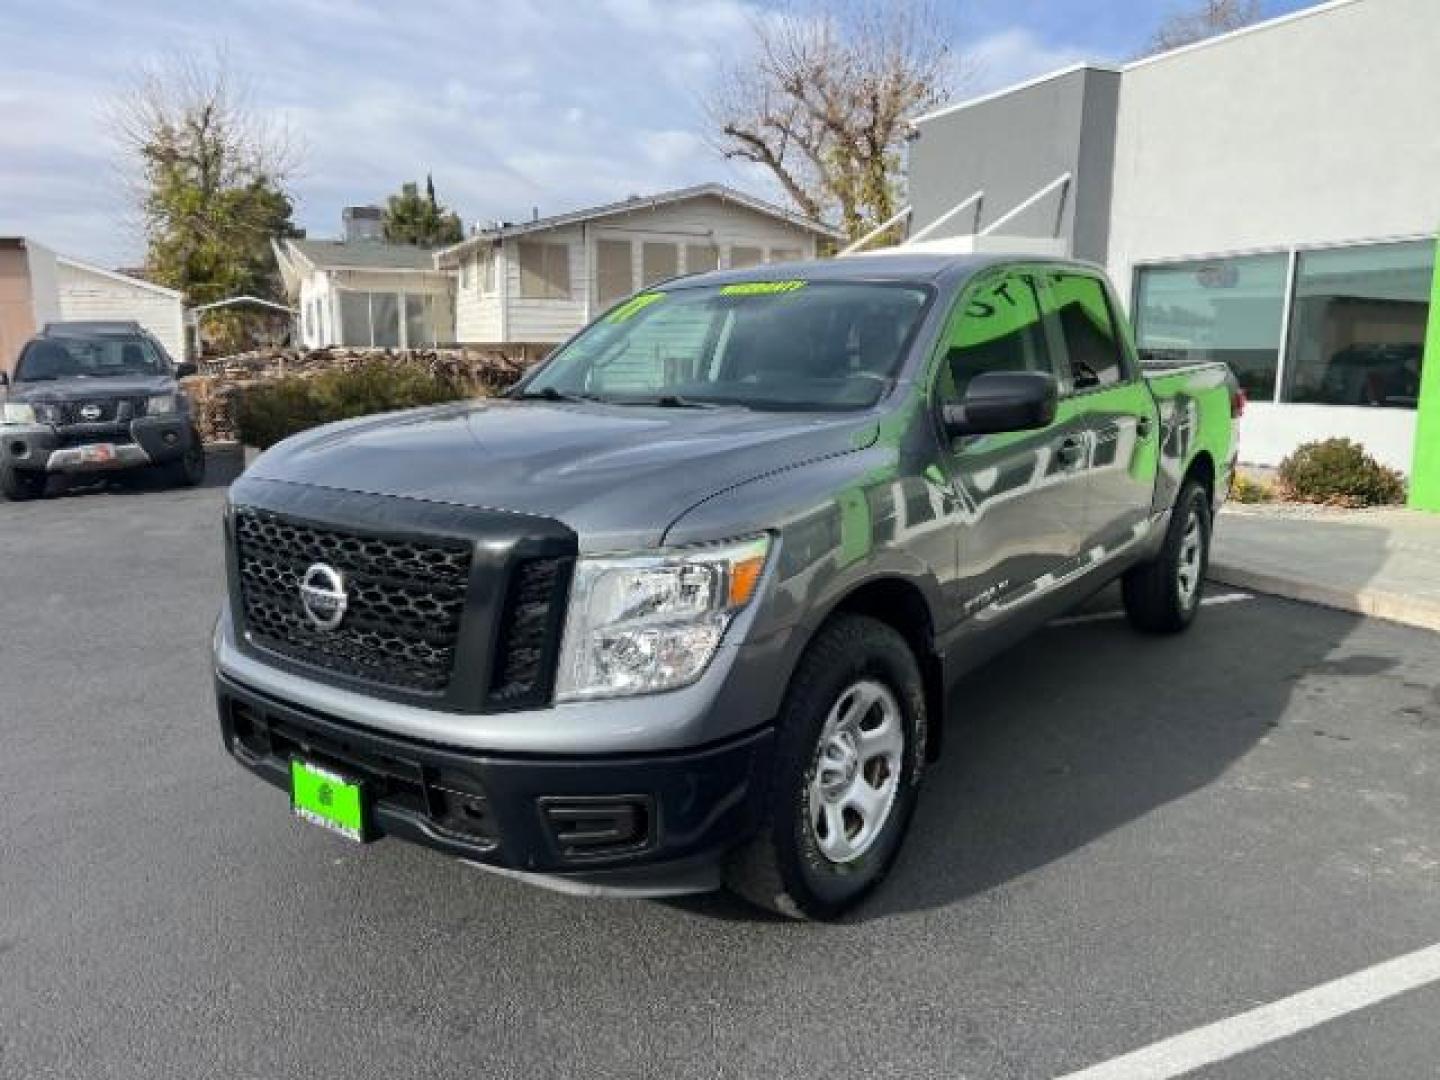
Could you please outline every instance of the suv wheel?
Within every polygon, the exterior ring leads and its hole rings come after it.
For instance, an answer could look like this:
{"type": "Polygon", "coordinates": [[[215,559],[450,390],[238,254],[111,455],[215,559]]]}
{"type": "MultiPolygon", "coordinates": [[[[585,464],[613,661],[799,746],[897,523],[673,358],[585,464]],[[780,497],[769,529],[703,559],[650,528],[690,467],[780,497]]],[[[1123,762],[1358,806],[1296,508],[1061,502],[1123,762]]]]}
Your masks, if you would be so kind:
{"type": "Polygon", "coordinates": [[[779,720],[773,776],[761,829],[751,842],[733,855],[726,868],[726,886],[755,904],[794,918],[834,918],[855,905],[884,878],[898,853],[915,803],[923,765],[926,717],[923,684],[918,664],[906,641],[892,627],[871,618],[847,615],[833,619],[810,645],[791,682],[779,720]]]}
{"type": "Polygon", "coordinates": [[[24,501],[43,497],[46,491],[48,474],[42,471],[16,469],[13,465],[0,465],[0,490],[10,501],[24,501]]]}
{"type": "Polygon", "coordinates": [[[192,428],[188,447],[181,458],[167,464],[166,473],[169,480],[175,485],[187,487],[196,487],[204,481],[206,469],[206,457],[204,447],[198,432],[192,428]]]}
{"type": "Polygon", "coordinates": [[[1174,508],[1162,550],[1155,560],[1132,569],[1124,576],[1122,590],[1126,612],[1133,626],[1148,633],[1175,633],[1187,629],[1198,611],[1208,565],[1211,534],[1211,522],[1209,502],[1204,488],[1192,479],[1183,486],[1174,508]]]}

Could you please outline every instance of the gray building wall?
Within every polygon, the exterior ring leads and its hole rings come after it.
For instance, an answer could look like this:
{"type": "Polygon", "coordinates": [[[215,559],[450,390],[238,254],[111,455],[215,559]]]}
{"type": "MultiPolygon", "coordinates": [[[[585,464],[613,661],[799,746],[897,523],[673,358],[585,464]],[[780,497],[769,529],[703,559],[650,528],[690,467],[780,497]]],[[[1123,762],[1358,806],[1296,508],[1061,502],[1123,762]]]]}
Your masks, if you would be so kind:
{"type": "Polygon", "coordinates": [[[1128,66],[1121,86],[1108,266],[1128,300],[1133,266],[1149,261],[1433,233],[1440,224],[1440,141],[1435,128],[1440,97],[1440,0],[1356,0],[1305,11],[1292,18],[1128,66]]]}
{"type": "Polygon", "coordinates": [[[1000,218],[1062,174],[1073,174],[1068,190],[1052,194],[1003,228],[1006,235],[1065,238],[1077,257],[1106,261],[1119,73],[1108,68],[1086,67],[1062,72],[1019,89],[932,114],[917,121],[918,137],[910,143],[908,169],[912,234],[927,226],[975,191],[985,191],[979,211],[967,210],[940,227],[930,238],[973,234],[1000,218]]]}

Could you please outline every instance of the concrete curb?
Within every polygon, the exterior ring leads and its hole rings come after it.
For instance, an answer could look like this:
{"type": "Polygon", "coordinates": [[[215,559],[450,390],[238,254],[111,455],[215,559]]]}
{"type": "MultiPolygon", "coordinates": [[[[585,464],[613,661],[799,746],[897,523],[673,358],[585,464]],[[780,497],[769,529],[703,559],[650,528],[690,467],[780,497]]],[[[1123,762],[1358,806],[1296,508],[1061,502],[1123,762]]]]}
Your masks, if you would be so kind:
{"type": "Polygon", "coordinates": [[[1368,588],[1357,590],[1340,589],[1285,576],[1219,563],[1211,563],[1208,575],[1209,580],[1222,584],[1362,615],[1379,618],[1440,633],[1440,604],[1386,591],[1368,588]]]}

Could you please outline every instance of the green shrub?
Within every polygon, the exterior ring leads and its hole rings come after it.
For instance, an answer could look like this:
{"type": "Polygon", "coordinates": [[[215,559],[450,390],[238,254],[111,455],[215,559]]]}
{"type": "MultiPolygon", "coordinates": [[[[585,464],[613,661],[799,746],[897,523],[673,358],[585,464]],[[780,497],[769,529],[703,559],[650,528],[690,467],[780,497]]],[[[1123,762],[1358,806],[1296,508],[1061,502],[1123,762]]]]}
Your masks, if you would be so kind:
{"type": "Polygon", "coordinates": [[[1296,501],[1352,508],[1395,504],[1403,501],[1405,494],[1404,479],[1398,472],[1380,464],[1357,443],[1345,438],[1334,438],[1301,445],[1281,463],[1277,474],[1283,495],[1296,501]]]}
{"type": "Polygon", "coordinates": [[[1231,496],[1235,502],[1245,504],[1267,503],[1274,500],[1275,496],[1273,486],[1243,473],[1236,473],[1232,487],[1231,496]]]}
{"type": "Polygon", "coordinates": [[[459,381],[449,376],[437,374],[419,365],[374,359],[350,368],[326,371],[312,377],[284,378],[244,387],[236,395],[234,407],[235,428],[242,443],[265,449],[293,434],[321,424],[393,410],[442,403],[469,397],[459,381]]]}

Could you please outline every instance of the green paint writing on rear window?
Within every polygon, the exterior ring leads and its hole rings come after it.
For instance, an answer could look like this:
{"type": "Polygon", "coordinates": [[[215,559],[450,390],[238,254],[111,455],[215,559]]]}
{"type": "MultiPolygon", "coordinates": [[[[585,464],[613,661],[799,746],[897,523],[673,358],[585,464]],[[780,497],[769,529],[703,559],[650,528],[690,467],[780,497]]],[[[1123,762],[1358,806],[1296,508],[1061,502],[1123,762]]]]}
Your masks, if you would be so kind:
{"type": "Polygon", "coordinates": [[[788,281],[762,282],[747,282],[722,286],[719,293],[724,296],[754,296],[790,293],[804,288],[807,283],[801,280],[790,280],[788,281]]]}
{"type": "Polygon", "coordinates": [[[666,294],[661,292],[639,294],[615,309],[606,318],[607,323],[617,324],[625,321],[659,301],[663,300],[666,294]]]}

